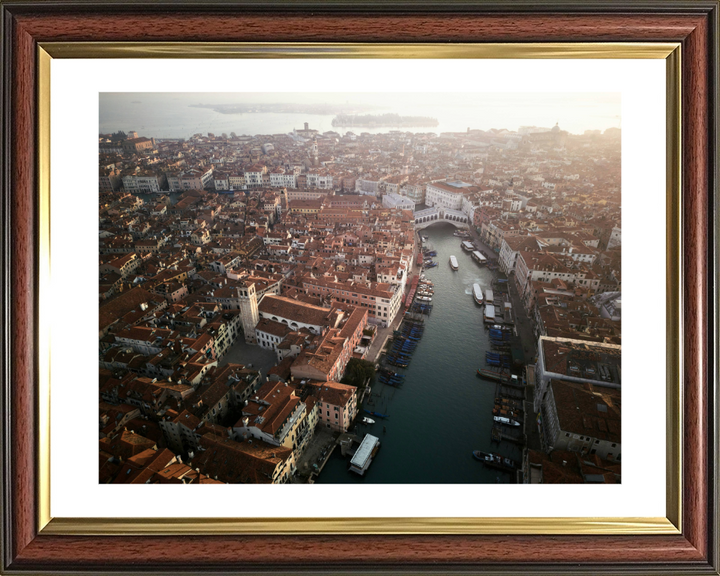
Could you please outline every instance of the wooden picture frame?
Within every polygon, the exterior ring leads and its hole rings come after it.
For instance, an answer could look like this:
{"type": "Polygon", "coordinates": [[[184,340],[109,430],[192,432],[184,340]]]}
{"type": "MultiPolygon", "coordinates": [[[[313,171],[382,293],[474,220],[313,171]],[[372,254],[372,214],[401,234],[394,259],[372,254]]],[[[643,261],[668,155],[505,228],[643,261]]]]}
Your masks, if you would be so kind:
{"type": "Polygon", "coordinates": [[[6,2],[2,4],[2,275],[3,297],[2,320],[2,484],[3,488],[2,569],[4,573],[71,572],[309,572],[583,572],[637,572],[718,574],[718,485],[717,303],[716,285],[718,1],[702,1],[523,4],[463,2],[442,5],[369,2],[352,4],[216,3],[123,2],[98,6],[79,0],[67,2],[6,2]],[[264,530],[240,536],[216,526],[201,535],[181,528],[168,536],[155,529],[138,538],[143,526],[122,525],[111,536],[108,531],[52,529],[42,516],[48,487],[39,472],[49,446],[37,415],[48,403],[38,386],[44,369],[38,338],[39,283],[48,262],[40,250],[47,225],[37,190],[47,175],[48,159],[37,144],[47,137],[46,114],[49,103],[38,97],[38,87],[43,81],[42,44],[53,43],[71,57],[82,42],[111,43],[140,41],[151,42],[423,43],[679,43],[680,87],[681,206],[670,206],[669,217],[678,222],[682,253],[668,255],[679,264],[682,326],[676,326],[682,396],[678,410],[682,427],[678,451],[682,467],[672,499],[680,506],[679,530],[651,534],[627,529],[595,536],[556,530],[530,535],[510,522],[497,524],[492,533],[472,534],[450,528],[415,532],[332,534],[332,526],[303,533],[263,534],[264,530]]]}

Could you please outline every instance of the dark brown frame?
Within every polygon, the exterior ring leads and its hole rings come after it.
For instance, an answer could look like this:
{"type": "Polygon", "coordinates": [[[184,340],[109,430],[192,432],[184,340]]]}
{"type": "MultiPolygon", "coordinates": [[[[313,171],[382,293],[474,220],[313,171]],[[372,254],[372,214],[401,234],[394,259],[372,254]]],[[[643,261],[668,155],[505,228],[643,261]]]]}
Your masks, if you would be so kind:
{"type": "Polygon", "coordinates": [[[245,0],[233,3],[180,3],[127,0],[97,6],[83,0],[31,2],[9,0],[2,3],[2,123],[0,181],[2,188],[2,338],[2,556],[0,566],[4,573],[119,572],[362,572],[671,573],[718,574],[717,379],[717,140],[718,4],[717,0],[537,4],[525,1],[501,3],[457,2],[444,4],[383,2],[304,4],[245,0]],[[598,42],[607,41],[678,42],[682,43],[682,277],[684,330],[683,357],[683,531],[681,535],[611,536],[393,535],[323,536],[55,536],[37,533],[36,440],[37,323],[37,51],[37,42],[134,41],[322,42],[598,42]]]}

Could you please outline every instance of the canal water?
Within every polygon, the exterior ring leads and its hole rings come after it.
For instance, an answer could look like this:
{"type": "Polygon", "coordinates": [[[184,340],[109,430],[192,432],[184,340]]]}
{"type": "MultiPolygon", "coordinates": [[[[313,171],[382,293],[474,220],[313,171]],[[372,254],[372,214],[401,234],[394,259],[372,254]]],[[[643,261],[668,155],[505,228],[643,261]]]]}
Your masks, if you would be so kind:
{"type": "MultiPolygon", "coordinates": [[[[496,273],[479,265],[460,247],[461,239],[452,235],[455,229],[451,224],[439,223],[421,231],[438,254],[435,259],[439,265],[426,271],[426,275],[434,284],[433,309],[425,319],[425,331],[407,369],[394,369],[407,375],[402,388],[392,388],[377,381],[373,386],[372,405],[364,408],[390,415],[384,420],[373,417],[375,425],[358,424],[354,432],[360,436],[370,433],[380,438],[381,446],[364,478],[348,470],[349,461],[336,449],[317,480],[317,483],[478,483],[515,482],[510,474],[487,467],[472,457],[472,450],[498,451],[498,443],[491,443],[492,415],[496,385],[476,376],[476,369],[485,365],[485,351],[490,349],[489,334],[483,323],[483,308],[473,301],[472,284],[478,282],[483,290],[490,288],[496,273]],[[456,255],[460,269],[454,272],[449,265],[449,255],[456,255]]],[[[519,462],[522,453],[518,447],[503,441],[499,452],[519,462]]]]}

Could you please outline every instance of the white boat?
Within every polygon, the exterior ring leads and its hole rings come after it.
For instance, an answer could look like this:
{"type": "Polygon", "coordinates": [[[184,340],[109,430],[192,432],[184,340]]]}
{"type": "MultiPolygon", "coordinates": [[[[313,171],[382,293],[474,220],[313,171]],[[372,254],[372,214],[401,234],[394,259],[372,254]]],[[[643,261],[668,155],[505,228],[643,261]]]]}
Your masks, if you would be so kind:
{"type": "Polygon", "coordinates": [[[430,303],[432,300],[432,298],[431,297],[421,296],[417,296],[416,299],[417,301],[422,302],[430,303]]]}
{"type": "Polygon", "coordinates": [[[482,305],[484,300],[483,299],[483,294],[479,284],[475,283],[474,285],[473,283],[473,295],[474,299],[477,304],[482,305]]]}
{"type": "Polygon", "coordinates": [[[363,417],[362,422],[365,424],[373,424],[376,422],[372,419],[367,417],[363,417]]]}
{"type": "Polygon", "coordinates": [[[457,271],[459,267],[458,264],[456,257],[453,255],[451,255],[449,259],[451,268],[456,271],[457,271]]]}
{"type": "MultiPolygon", "coordinates": [[[[495,323],[495,309],[494,305],[490,304],[485,304],[484,321],[487,323],[495,323]]],[[[491,300],[487,299],[486,301],[488,302],[491,300]]]]}
{"type": "Polygon", "coordinates": [[[485,265],[487,262],[487,260],[484,255],[479,252],[479,251],[476,250],[472,252],[472,256],[473,258],[477,263],[481,265],[485,265]]]}
{"type": "Polygon", "coordinates": [[[491,304],[495,303],[494,302],[494,294],[492,290],[490,289],[486,289],[485,296],[486,303],[491,304]]]}
{"type": "Polygon", "coordinates": [[[461,244],[462,249],[467,252],[471,252],[475,249],[474,248],[473,244],[469,241],[462,241],[461,244]]]}
{"type": "Polygon", "coordinates": [[[514,420],[501,416],[493,416],[494,420],[499,423],[517,427],[520,426],[520,423],[514,420]]]}

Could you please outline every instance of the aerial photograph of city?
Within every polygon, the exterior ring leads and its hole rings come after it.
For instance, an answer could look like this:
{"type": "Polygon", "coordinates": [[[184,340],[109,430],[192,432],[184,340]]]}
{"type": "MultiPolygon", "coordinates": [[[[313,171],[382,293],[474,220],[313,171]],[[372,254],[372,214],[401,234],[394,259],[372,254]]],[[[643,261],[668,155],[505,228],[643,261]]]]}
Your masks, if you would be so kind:
{"type": "Polygon", "coordinates": [[[619,93],[346,93],[276,92],[172,93],[112,92],[99,96],[99,482],[103,484],[619,484],[621,480],[621,101],[619,93]]]}

